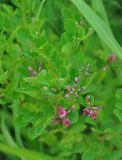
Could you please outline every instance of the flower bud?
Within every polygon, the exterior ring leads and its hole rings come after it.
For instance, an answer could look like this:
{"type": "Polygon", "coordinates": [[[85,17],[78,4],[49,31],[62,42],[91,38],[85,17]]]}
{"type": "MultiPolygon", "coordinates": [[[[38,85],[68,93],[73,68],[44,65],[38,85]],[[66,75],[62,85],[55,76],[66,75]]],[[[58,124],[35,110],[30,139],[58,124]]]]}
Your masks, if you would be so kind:
{"type": "Polygon", "coordinates": [[[70,123],[70,119],[66,118],[63,120],[63,122],[68,129],[70,123]]]}
{"type": "Polygon", "coordinates": [[[108,58],[108,62],[111,63],[117,59],[116,55],[115,54],[111,54],[108,58]]]}
{"type": "Polygon", "coordinates": [[[70,94],[71,93],[68,93],[64,96],[67,98],[69,98],[70,94]]]}
{"type": "Polygon", "coordinates": [[[78,83],[80,79],[80,75],[79,77],[75,77],[75,81],[74,79],[75,83],[78,83]]]}
{"type": "Polygon", "coordinates": [[[86,107],[83,111],[83,113],[84,115],[89,114],[90,110],[87,108],[86,107]]]}

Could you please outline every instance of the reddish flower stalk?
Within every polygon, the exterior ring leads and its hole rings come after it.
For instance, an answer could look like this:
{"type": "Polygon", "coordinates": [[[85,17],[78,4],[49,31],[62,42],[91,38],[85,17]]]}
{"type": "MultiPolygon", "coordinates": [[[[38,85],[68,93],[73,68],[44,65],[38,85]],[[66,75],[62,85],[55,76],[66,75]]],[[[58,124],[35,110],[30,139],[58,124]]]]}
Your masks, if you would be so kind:
{"type": "Polygon", "coordinates": [[[44,63],[40,62],[38,71],[40,72],[42,69],[43,64],[44,63]]]}
{"type": "Polygon", "coordinates": [[[88,101],[89,106],[91,102],[91,97],[89,95],[87,99],[88,101]]]}

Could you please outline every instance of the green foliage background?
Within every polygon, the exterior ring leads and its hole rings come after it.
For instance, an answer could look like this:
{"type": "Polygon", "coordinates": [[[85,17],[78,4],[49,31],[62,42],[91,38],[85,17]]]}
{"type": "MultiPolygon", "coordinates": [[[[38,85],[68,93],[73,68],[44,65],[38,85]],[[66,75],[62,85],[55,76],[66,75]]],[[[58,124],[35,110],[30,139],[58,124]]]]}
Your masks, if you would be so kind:
{"type": "Polygon", "coordinates": [[[122,38],[121,34],[122,22],[121,18],[122,14],[122,2],[118,0],[97,0],[86,1],[80,0],[92,8],[93,15],[80,5],[80,11],[76,8],[78,0],[41,0],[1,0],[0,3],[0,152],[0,158],[4,160],[42,160],[58,159],[75,160],[122,160],[122,63],[121,59],[122,55],[122,38]],[[74,111],[69,116],[71,120],[71,124],[68,129],[61,125],[57,125],[51,120],[54,116],[54,109],[55,111],[60,103],[67,108],[72,105],[76,106],[74,111]],[[68,84],[72,85],[74,77],[79,75],[81,74],[81,81],[79,85],[87,86],[86,90],[82,92],[78,99],[75,102],[72,96],[68,101],[64,96],[65,94],[64,86],[68,84]],[[89,117],[82,115],[81,109],[85,104],[85,97],[90,94],[94,97],[94,105],[100,105],[104,107],[98,113],[96,122],[89,117]],[[43,62],[43,70],[33,77],[31,77],[27,67],[32,65],[37,72],[40,61],[43,62]],[[79,70],[81,66],[85,68],[90,63],[89,71],[91,76],[87,77],[84,72],[80,73],[79,70]],[[116,61],[109,63],[107,58],[113,53],[118,56],[116,61]],[[112,46],[106,39],[107,36],[115,45],[112,46]],[[102,21],[99,29],[97,24],[102,21]],[[102,35],[106,28],[106,34],[102,35]],[[103,32],[100,32],[102,27],[103,32]],[[100,21],[98,19],[99,15],[100,21]]]}

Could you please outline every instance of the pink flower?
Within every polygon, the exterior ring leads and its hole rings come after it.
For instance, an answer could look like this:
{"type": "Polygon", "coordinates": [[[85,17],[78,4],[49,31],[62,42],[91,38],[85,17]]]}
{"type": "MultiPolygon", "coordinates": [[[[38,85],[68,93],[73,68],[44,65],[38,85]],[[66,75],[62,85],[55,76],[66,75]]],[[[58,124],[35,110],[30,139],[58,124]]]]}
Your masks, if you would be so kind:
{"type": "Polygon", "coordinates": [[[96,120],[96,114],[97,116],[96,111],[93,111],[91,110],[89,115],[95,120],[96,120]]]}
{"type": "Polygon", "coordinates": [[[66,118],[63,120],[63,122],[68,129],[70,123],[70,119],[66,118]]]}
{"type": "Polygon", "coordinates": [[[111,63],[117,59],[116,55],[115,54],[111,54],[108,58],[108,62],[111,63]]]}
{"type": "Polygon", "coordinates": [[[90,116],[91,117],[95,120],[96,120],[97,112],[93,110],[91,110],[87,108],[86,107],[83,111],[83,114],[86,115],[90,116]]]}
{"type": "Polygon", "coordinates": [[[63,118],[64,117],[65,117],[67,113],[65,108],[64,108],[61,106],[59,106],[58,113],[59,113],[59,117],[63,118]]]}
{"type": "Polygon", "coordinates": [[[87,108],[86,107],[83,111],[83,114],[89,114],[90,110],[87,108]]]}

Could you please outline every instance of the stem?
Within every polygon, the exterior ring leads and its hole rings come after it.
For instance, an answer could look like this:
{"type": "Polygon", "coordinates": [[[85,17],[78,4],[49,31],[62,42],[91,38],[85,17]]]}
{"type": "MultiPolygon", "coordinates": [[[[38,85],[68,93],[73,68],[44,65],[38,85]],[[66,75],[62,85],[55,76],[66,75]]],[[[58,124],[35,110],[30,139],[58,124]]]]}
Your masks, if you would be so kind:
{"type": "MultiPolygon", "coordinates": [[[[20,128],[15,124],[17,123],[14,123],[15,135],[16,140],[17,144],[19,147],[23,147],[23,144],[21,138],[20,128]]],[[[17,115],[18,117],[18,107],[19,103],[16,101],[18,100],[14,101],[12,106],[13,112],[13,116],[15,122],[17,115]]]]}
{"type": "Polygon", "coordinates": [[[27,158],[29,160],[57,160],[57,158],[56,157],[52,157],[44,154],[43,153],[39,153],[31,150],[25,149],[21,149],[16,147],[12,147],[2,143],[0,143],[0,151],[5,152],[3,153],[8,153],[21,158],[22,157],[27,158]]]}
{"type": "MultiPolygon", "coordinates": [[[[7,128],[5,124],[5,114],[3,111],[2,116],[1,124],[1,128],[3,135],[3,136],[8,145],[12,146],[13,147],[17,147],[17,145],[13,139],[7,128]]],[[[26,160],[21,156],[19,157],[23,160],[26,160]]],[[[2,150],[1,149],[1,151],[2,151],[2,150]]]]}
{"type": "Polygon", "coordinates": [[[3,111],[2,116],[1,124],[1,128],[3,135],[3,136],[6,142],[10,145],[15,147],[16,145],[16,144],[10,134],[6,126],[5,125],[5,114],[3,111]]]}
{"type": "Polygon", "coordinates": [[[39,9],[36,16],[36,22],[38,20],[43,6],[45,1],[46,0],[42,0],[41,4],[40,5],[39,9]]]}

